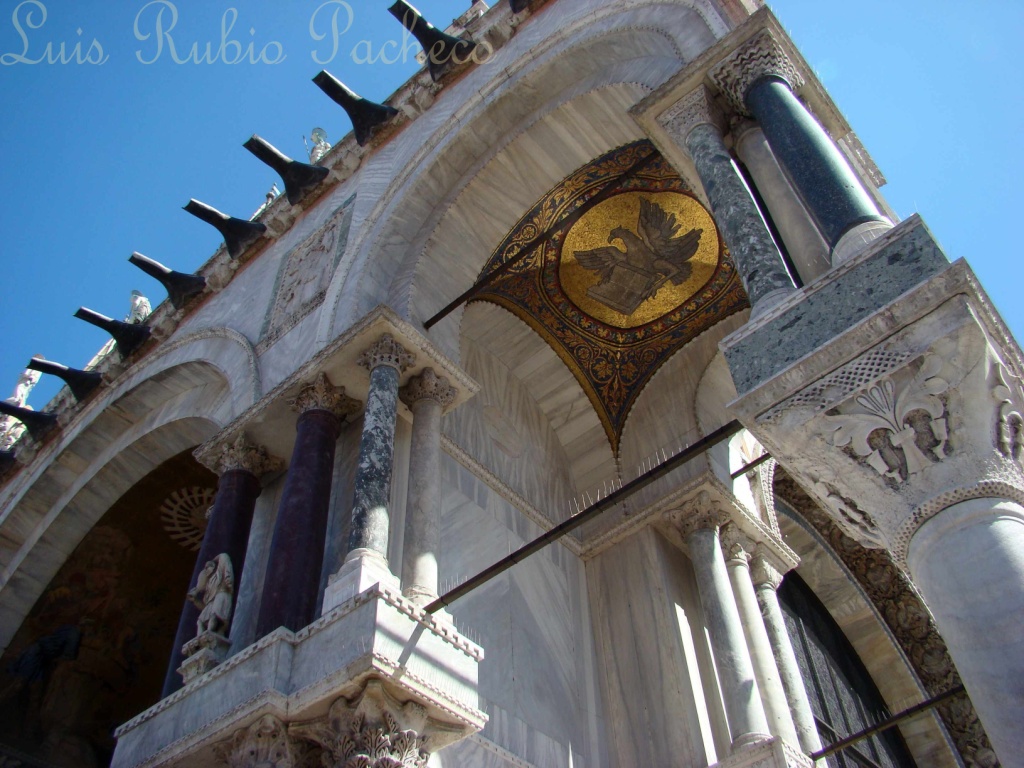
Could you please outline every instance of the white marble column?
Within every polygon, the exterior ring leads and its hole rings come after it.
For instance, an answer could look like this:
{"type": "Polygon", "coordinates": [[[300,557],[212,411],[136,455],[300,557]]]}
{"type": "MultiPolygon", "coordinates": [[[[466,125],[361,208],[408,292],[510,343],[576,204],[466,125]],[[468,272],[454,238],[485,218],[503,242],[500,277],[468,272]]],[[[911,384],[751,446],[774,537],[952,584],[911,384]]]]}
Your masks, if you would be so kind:
{"type": "Polygon", "coordinates": [[[455,399],[455,391],[446,378],[437,376],[433,369],[427,368],[418,376],[411,379],[400,391],[400,397],[412,410],[413,416],[402,574],[403,594],[422,606],[438,597],[438,556],[440,545],[440,475],[441,421],[442,413],[455,399]]]}
{"type": "Polygon", "coordinates": [[[799,740],[762,616],[757,600],[751,575],[750,562],[754,545],[730,523],[722,530],[722,539],[726,555],[726,562],[744,634],[750,653],[756,679],[772,735],[779,736],[794,745],[799,744],[799,740]]]}
{"type": "Polygon", "coordinates": [[[1024,631],[1024,505],[1007,499],[977,498],[948,506],[922,525],[911,539],[906,560],[912,577],[924,597],[1003,766],[1024,766],[1024,631]]]}
{"type": "Polygon", "coordinates": [[[748,745],[770,738],[769,728],[748,650],[719,539],[719,526],[727,517],[707,491],[703,491],[684,505],[673,518],[687,542],[697,581],[700,598],[706,619],[734,751],[748,745]]]}
{"type": "Polygon", "coordinates": [[[765,628],[791,715],[800,747],[807,753],[818,751],[822,746],[809,700],[783,616],[776,591],[782,580],[782,573],[763,552],[755,550],[751,565],[751,575],[765,628]]]}

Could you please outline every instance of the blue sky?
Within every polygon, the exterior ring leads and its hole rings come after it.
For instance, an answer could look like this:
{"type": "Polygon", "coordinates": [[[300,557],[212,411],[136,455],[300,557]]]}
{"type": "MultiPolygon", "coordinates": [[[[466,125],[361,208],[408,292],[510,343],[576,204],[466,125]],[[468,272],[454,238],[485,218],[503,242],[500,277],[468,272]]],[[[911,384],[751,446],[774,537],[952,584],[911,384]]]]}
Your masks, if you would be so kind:
{"type": "MultiPolygon", "coordinates": [[[[157,304],[165,296],[160,286],[126,262],[135,250],[181,271],[193,271],[213,254],[220,243],[215,231],[180,210],[191,196],[242,218],[254,211],[277,176],[241,147],[256,132],[286,153],[302,159],[304,135],[321,125],[335,142],[350,129],[346,116],[309,81],[323,67],[367,98],[383,100],[418,68],[413,60],[382,44],[401,38],[401,29],[387,12],[388,0],[351,0],[351,27],[346,8],[321,1],[179,0],[173,2],[36,0],[26,3],[0,0],[0,163],[6,192],[0,210],[0,319],[6,335],[0,350],[0,398],[8,395],[28,358],[35,353],[81,368],[107,339],[102,332],[71,317],[80,304],[120,319],[127,311],[130,291],[138,287],[157,304]],[[171,45],[156,46],[158,15],[166,31],[177,11],[171,45]],[[202,55],[209,44],[212,63],[190,61],[193,43],[202,55]],[[331,33],[331,13],[339,10],[337,46],[331,33]],[[24,39],[11,18],[17,8],[24,39]],[[230,43],[219,52],[223,28],[230,43]],[[70,63],[47,63],[62,54],[70,63]]],[[[890,181],[884,192],[901,217],[920,212],[952,258],[967,256],[1014,332],[1024,331],[1024,308],[1018,296],[1022,271],[1014,233],[1021,214],[1018,182],[1024,170],[1019,143],[1024,63],[1019,37],[1024,28],[1024,4],[1007,0],[979,0],[968,7],[948,0],[844,3],[803,0],[777,0],[772,6],[890,181]]],[[[439,27],[466,9],[470,0],[418,0],[417,7],[439,27]]],[[[40,409],[58,388],[58,381],[45,377],[29,401],[40,409]]]]}

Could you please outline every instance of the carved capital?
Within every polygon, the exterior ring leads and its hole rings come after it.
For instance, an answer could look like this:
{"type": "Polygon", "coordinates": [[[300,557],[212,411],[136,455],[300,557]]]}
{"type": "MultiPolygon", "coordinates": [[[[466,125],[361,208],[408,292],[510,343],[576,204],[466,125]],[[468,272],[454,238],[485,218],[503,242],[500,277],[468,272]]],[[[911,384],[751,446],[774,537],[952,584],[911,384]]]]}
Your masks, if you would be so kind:
{"type": "Polygon", "coordinates": [[[766,76],[776,76],[785,80],[795,92],[804,85],[804,78],[772,32],[766,29],[751,38],[709,72],[710,79],[728,100],[735,111],[742,115],[751,115],[745,104],[746,94],[755,83],[766,76]]]}
{"type": "Polygon", "coordinates": [[[249,727],[236,731],[230,739],[217,745],[214,749],[218,757],[230,768],[299,768],[307,764],[307,758],[310,751],[308,745],[290,736],[286,727],[277,717],[267,714],[249,727]]]}
{"type": "Polygon", "coordinates": [[[724,125],[724,120],[719,109],[715,104],[711,93],[705,86],[701,85],[683,98],[659,117],[658,121],[681,145],[685,145],[686,140],[692,130],[699,125],[706,124],[711,125],[722,132],[724,125]]]}
{"type": "Polygon", "coordinates": [[[756,544],[734,524],[728,523],[722,527],[720,534],[723,551],[727,562],[749,566],[756,544]]]}
{"type": "Polygon", "coordinates": [[[383,334],[379,340],[362,354],[358,361],[360,365],[370,371],[382,365],[386,365],[396,369],[401,374],[415,362],[415,356],[409,352],[400,344],[394,338],[391,334],[383,334]]]}
{"type": "Polygon", "coordinates": [[[451,734],[459,730],[438,722],[429,717],[426,708],[412,701],[401,702],[388,691],[380,680],[372,679],[367,684],[361,695],[353,699],[341,698],[334,702],[326,716],[309,722],[293,724],[288,730],[292,736],[314,743],[323,749],[323,766],[389,766],[395,768],[422,768],[427,765],[431,752],[449,742],[451,734]],[[448,737],[434,741],[443,731],[448,737]]]}
{"type": "Polygon", "coordinates": [[[783,569],[779,567],[776,560],[768,555],[762,547],[756,547],[751,562],[751,577],[755,587],[770,586],[772,590],[777,590],[783,579],[783,569]]]}
{"type": "Polygon", "coordinates": [[[234,441],[224,443],[218,452],[204,462],[207,467],[219,475],[235,470],[245,471],[259,478],[280,471],[284,465],[283,460],[269,454],[265,448],[249,442],[244,433],[240,433],[234,441]]]}
{"type": "Polygon", "coordinates": [[[710,530],[717,531],[719,527],[728,521],[729,517],[728,513],[722,509],[720,500],[715,499],[707,490],[703,490],[683,504],[680,509],[670,514],[669,518],[672,523],[676,525],[684,538],[688,538],[693,533],[700,530],[710,530]]]}
{"type": "Polygon", "coordinates": [[[325,410],[342,419],[351,414],[359,411],[362,406],[361,402],[346,396],[344,387],[336,387],[332,385],[325,373],[320,373],[313,382],[303,387],[295,398],[289,402],[294,410],[300,413],[312,410],[325,410]]]}
{"type": "Polygon", "coordinates": [[[443,408],[447,408],[455,401],[456,391],[450,384],[447,378],[440,377],[430,368],[426,368],[419,376],[411,378],[405,386],[400,389],[399,393],[403,402],[410,406],[420,400],[429,399],[438,402],[443,408]]]}

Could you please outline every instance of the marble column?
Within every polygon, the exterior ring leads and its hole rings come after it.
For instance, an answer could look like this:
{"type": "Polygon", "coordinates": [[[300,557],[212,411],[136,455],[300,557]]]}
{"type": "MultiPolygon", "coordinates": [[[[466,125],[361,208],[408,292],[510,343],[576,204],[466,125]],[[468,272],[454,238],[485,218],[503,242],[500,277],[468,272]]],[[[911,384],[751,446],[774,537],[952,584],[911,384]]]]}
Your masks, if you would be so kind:
{"type": "Polygon", "coordinates": [[[782,573],[763,552],[755,550],[750,571],[763,621],[775,660],[801,749],[808,754],[820,750],[822,746],[804,683],[784,620],[776,591],[782,580],[782,573]]]}
{"type": "Polygon", "coordinates": [[[674,519],[687,542],[696,577],[700,599],[706,619],[734,751],[750,744],[770,738],[768,723],[762,703],[720,543],[719,526],[727,517],[707,491],[703,491],[684,505],[674,519]]]}
{"type": "Polygon", "coordinates": [[[726,562],[743,629],[768,722],[772,735],[779,736],[793,745],[799,745],[798,736],[756,596],[749,563],[755,546],[731,524],[722,529],[722,538],[726,553],[726,562]]]}
{"type": "Polygon", "coordinates": [[[978,498],[950,505],[923,523],[910,540],[907,557],[909,572],[930,609],[981,720],[1003,765],[1024,765],[1024,656],[1024,507],[1019,493],[1018,499],[978,498]]]}
{"type": "Polygon", "coordinates": [[[424,605],[437,598],[439,580],[437,559],[440,547],[441,508],[440,491],[441,416],[444,410],[454,402],[456,392],[447,379],[437,376],[433,369],[427,368],[419,376],[412,378],[400,392],[401,399],[412,409],[413,416],[402,574],[403,594],[419,604],[424,605]]]}
{"type": "Polygon", "coordinates": [[[658,120],[673,138],[692,158],[710,204],[717,225],[735,263],[752,307],[752,317],[761,314],[796,290],[783,258],[745,181],[723,141],[722,120],[708,90],[700,86],[663,114],[658,120]]]}
{"type": "Polygon", "coordinates": [[[829,249],[809,213],[776,159],[760,126],[752,121],[744,119],[732,126],[735,151],[746,167],[783,240],[791,260],[804,283],[809,283],[829,270],[831,265],[829,249]]]}
{"type": "Polygon", "coordinates": [[[745,43],[708,74],[739,114],[752,115],[760,125],[774,154],[796,187],[832,250],[834,265],[850,257],[866,243],[892,226],[891,222],[883,215],[839,149],[793,91],[802,87],[804,81],[798,69],[771,31],[763,30],[745,43]]]}
{"type": "Polygon", "coordinates": [[[315,618],[321,568],[326,537],[335,448],[344,417],[359,410],[360,404],[345,395],[344,387],[333,387],[325,374],[320,373],[313,383],[306,385],[292,402],[292,408],[300,413],[296,426],[296,439],[274,528],[257,624],[257,637],[262,637],[282,626],[298,632],[315,618]]]}
{"type": "MultiPolygon", "coordinates": [[[[190,589],[194,587],[205,564],[224,552],[229,556],[233,566],[236,584],[240,583],[256,501],[261,492],[261,478],[282,468],[283,463],[280,459],[270,456],[264,448],[249,443],[243,433],[235,440],[222,446],[209,468],[220,475],[217,491],[189,585],[190,589]]],[[[182,687],[182,679],[178,671],[184,659],[182,646],[196,636],[199,608],[186,598],[175,637],[170,664],[165,679],[162,695],[166,697],[182,687]]]]}

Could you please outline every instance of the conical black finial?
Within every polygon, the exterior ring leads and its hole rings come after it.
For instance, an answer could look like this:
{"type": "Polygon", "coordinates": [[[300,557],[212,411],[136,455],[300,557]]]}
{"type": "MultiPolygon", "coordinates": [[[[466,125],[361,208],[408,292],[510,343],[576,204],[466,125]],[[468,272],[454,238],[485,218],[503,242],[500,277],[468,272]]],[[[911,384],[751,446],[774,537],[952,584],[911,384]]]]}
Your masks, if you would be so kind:
{"type": "Polygon", "coordinates": [[[140,324],[130,324],[107,317],[81,306],[77,311],[74,316],[106,331],[114,338],[122,359],[126,359],[149,339],[152,330],[146,325],[140,324]]]}
{"type": "Polygon", "coordinates": [[[227,247],[229,255],[233,258],[237,258],[253,243],[266,232],[266,226],[260,223],[231,217],[197,200],[191,199],[184,209],[186,211],[214,227],[221,233],[227,247]]]}
{"type": "Polygon", "coordinates": [[[510,7],[513,13],[520,13],[527,9],[530,4],[530,0],[509,0],[510,7]]]}
{"type": "Polygon", "coordinates": [[[189,300],[202,292],[206,285],[206,279],[199,275],[177,272],[135,251],[129,258],[129,262],[136,266],[148,275],[159,281],[167,291],[169,299],[176,309],[180,309],[187,304],[189,300]]]}
{"type": "Polygon", "coordinates": [[[329,169],[296,161],[288,157],[257,135],[253,135],[243,146],[258,158],[276,171],[283,178],[287,198],[290,204],[297,205],[309,191],[321,183],[329,173],[329,169]]]}
{"type": "Polygon", "coordinates": [[[376,129],[398,114],[398,110],[386,105],[378,104],[360,97],[326,71],[322,71],[313,78],[313,82],[329,97],[346,111],[353,125],[355,135],[358,145],[363,146],[370,141],[376,129]]]}
{"type": "Polygon", "coordinates": [[[82,401],[102,383],[102,376],[99,372],[78,370],[50,361],[39,358],[32,358],[26,368],[59,377],[66,383],[74,396],[78,401],[82,401]]]}
{"type": "Polygon", "coordinates": [[[403,0],[397,0],[388,10],[413,35],[423,48],[427,61],[428,71],[435,82],[439,81],[451,67],[467,60],[476,47],[476,43],[445,34],[424,19],[418,10],[403,0]]]}
{"type": "Polygon", "coordinates": [[[41,440],[57,426],[58,418],[54,413],[39,412],[26,408],[14,405],[5,401],[0,401],[0,414],[12,417],[22,422],[29,433],[35,440],[41,440]]]}

